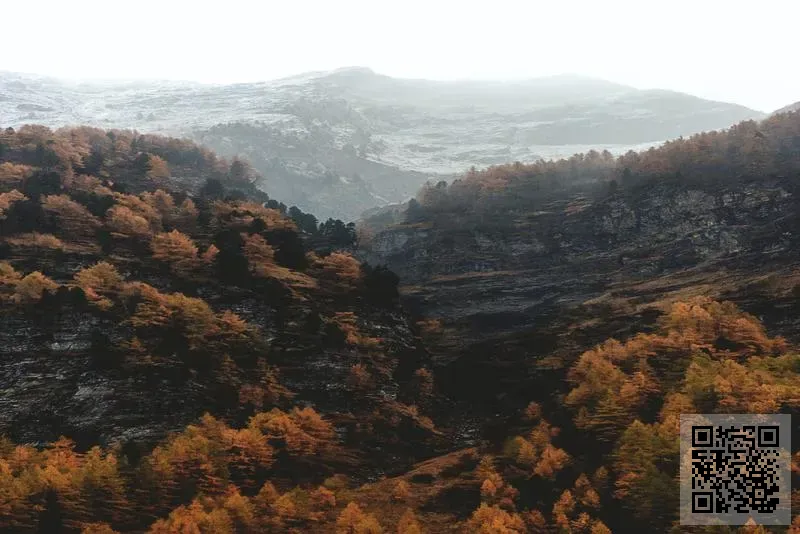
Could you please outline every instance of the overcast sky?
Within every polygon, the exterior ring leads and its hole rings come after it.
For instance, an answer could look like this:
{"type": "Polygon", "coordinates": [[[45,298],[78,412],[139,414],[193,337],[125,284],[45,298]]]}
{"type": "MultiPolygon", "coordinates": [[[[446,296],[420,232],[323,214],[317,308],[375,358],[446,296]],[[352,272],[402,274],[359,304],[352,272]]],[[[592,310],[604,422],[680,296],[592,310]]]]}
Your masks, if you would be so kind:
{"type": "Polygon", "coordinates": [[[0,54],[0,70],[31,72],[71,78],[122,78],[177,79],[219,83],[267,80],[307,71],[359,65],[393,76],[438,79],[514,79],[570,73],[599,77],[643,88],[667,88],[769,111],[800,99],[797,28],[800,17],[800,0],[550,0],[546,2],[534,0],[317,0],[185,0],[42,0],[2,2],[0,28],[5,51],[0,54]]]}

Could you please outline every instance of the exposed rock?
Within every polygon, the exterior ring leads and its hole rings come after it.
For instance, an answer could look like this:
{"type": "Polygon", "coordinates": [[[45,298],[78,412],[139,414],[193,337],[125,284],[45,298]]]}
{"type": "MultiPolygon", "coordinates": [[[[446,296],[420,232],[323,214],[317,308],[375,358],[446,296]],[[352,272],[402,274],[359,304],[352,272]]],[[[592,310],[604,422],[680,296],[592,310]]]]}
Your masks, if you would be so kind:
{"type": "MultiPolygon", "coordinates": [[[[494,395],[513,395],[521,387],[531,388],[536,360],[545,355],[572,355],[612,335],[626,335],[646,327],[653,317],[646,303],[655,303],[694,284],[712,296],[732,298],[746,308],[756,300],[752,291],[741,291],[751,279],[795,265],[800,238],[795,225],[798,215],[797,188],[791,181],[774,179],[713,191],[691,188],[683,184],[665,183],[630,192],[601,195],[578,212],[567,209],[577,201],[586,202],[586,191],[571,192],[549,203],[545,210],[449,216],[419,225],[398,224],[376,233],[364,257],[374,262],[384,262],[401,275],[404,301],[413,311],[443,320],[447,332],[436,355],[443,385],[451,384],[451,393],[475,396],[478,390],[494,395]],[[603,317],[604,329],[596,331],[592,318],[603,317]],[[642,323],[631,306],[642,306],[642,323]]],[[[779,318],[774,326],[779,333],[794,334],[794,324],[779,318]]]]}

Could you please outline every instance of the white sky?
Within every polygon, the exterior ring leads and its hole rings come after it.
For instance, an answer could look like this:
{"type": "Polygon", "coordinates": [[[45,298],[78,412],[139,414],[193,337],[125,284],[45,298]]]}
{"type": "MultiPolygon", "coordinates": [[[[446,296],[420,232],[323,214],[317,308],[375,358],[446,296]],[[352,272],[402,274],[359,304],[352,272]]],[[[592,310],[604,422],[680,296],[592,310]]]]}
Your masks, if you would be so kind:
{"type": "Polygon", "coordinates": [[[797,26],[800,15],[800,0],[504,0],[280,0],[33,0],[1,2],[0,29],[4,50],[0,55],[0,69],[74,78],[120,78],[177,79],[219,83],[267,80],[313,70],[325,70],[345,66],[365,66],[392,76],[437,79],[514,79],[569,73],[599,77],[639,87],[674,89],[713,99],[733,101],[767,112],[800,99],[797,26]]]}

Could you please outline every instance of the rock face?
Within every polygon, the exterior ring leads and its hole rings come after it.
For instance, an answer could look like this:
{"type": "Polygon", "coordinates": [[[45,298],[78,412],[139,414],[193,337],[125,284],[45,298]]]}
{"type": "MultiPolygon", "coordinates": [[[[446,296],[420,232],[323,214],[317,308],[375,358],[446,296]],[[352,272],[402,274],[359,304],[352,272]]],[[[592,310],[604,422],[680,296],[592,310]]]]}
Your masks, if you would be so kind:
{"type": "MultiPolygon", "coordinates": [[[[185,369],[179,364],[137,369],[116,360],[109,349],[129,336],[128,326],[118,321],[105,320],[79,306],[65,304],[47,309],[46,314],[30,310],[4,314],[0,335],[0,383],[3,393],[0,403],[0,433],[20,443],[45,443],[67,434],[80,445],[116,442],[154,443],[169,432],[180,430],[208,411],[236,416],[224,400],[216,397],[216,378],[208,371],[185,369]]],[[[295,394],[295,402],[310,404],[323,411],[347,412],[353,402],[345,386],[350,368],[363,359],[363,354],[331,338],[308,318],[348,308],[358,314],[360,332],[381,338],[384,351],[380,364],[386,375],[376,377],[378,394],[387,400],[396,398],[399,387],[397,378],[406,376],[426,359],[406,316],[398,310],[382,310],[362,303],[343,308],[336,305],[297,305],[279,312],[262,298],[205,291],[204,298],[218,309],[230,309],[256,327],[262,337],[270,342],[270,364],[279,370],[282,384],[295,394]]]]}
{"type": "Polygon", "coordinates": [[[541,209],[455,215],[423,223],[391,225],[376,234],[366,255],[372,261],[384,261],[401,276],[406,305],[424,315],[441,319],[446,327],[438,360],[443,385],[451,384],[450,394],[471,395],[480,390],[496,396],[513,395],[520,387],[531,388],[536,358],[548,354],[579,354],[581,350],[613,335],[626,335],[646,327],[659,312],[658,302],[691,286],[701,294],[732,299],[755,312],[773,314],[771,327],[790,335],[795,327],[778,308],[792,306],[792,298],[764,297],[751,283],[772,273],[791,272],[797,261],[799,192],[793,180],[773,179],[710,190],[672,181],[630,191],[571,190],[548,201],[541,209]],[[754,304],[759,298],[774,305],[769,309],[754,304]]]}
{"type": "Polygon", "coordinates": [[[415,374],[430,361],[411,321],[397,303],[397,277],[381,269],[365,267],[341,248],[340,238],[299,228],[286,212],[264,206],[265,196],[248,181],[232,179],[233,172],[215,156],[186,141],[87,128],[60,131],[34,126],[17,130],[0,130],[0,423],[0,440],[46,445],[65,435],[82,448],[120,444],[135,456],[173,432],[182,430],[208,413],[240,428],[260,412],[311,408],[333,426],[343,444],[355,450],[381,451],[360,465],[360,476],[374,476],[400,461],[408,462],[440,446],[442,433],[415,406],[434,399],[432,388],[416,387],[415,374]],[[149,163],[160,153],[175,176],[151,179],[149,163]],[[106,158],[103,147],[113,146],[115,158],[106,158]]]}
{"type": "Polygon", "coordinates": [[[83,124],[193,137],[225,156],[241,155],[250,159],[266,178],[261,187],[274,197],[324,218],[332,216],[352,221],[368,208],[408,200],[428,178],[442,179],[474,167],[566,156],[592,148],[620,153],[691,133],[724,128],[740,120],[761,118],[761,113],[737,105],[714,102],[671,91],[642,90],[601,80],[569,76],[560,76],[507,83],[485,82],[441,82],[390,78],[361,67],[308,74],[270,82],[216,86],[177,82],[157,82],[73,84],[27,75],[0,72],[0,127],[37,123],[52,126],[83,124]]]}

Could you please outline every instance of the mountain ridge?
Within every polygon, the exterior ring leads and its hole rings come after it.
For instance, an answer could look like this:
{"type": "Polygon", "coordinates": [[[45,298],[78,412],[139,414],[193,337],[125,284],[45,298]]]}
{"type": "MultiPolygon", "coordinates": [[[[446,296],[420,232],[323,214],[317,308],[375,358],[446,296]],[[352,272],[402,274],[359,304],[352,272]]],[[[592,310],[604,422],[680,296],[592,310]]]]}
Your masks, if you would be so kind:
{"type": "Polygon", "coordinates": [[[28,122],[57,127],[84,123],[106,128],[131,128],[146,132],[183,136],[202,142],[225,157],[248,157],[267,180],[261,185],[286,202],[323,216],[354,220],[367,208],[408,200],[427,179],[448,179],[473,167],[483,167],[512,161],[531,162],[541,158],[562,157],[594,147],[618,154],[697,132],[727,127],[739,120],[762,117],[759,112],[731,104],[708,101],[682,93],[638,90],[611,82],[569,75],[509,82],[416,80],[393,78],[359,67],[309,73],[274,81],[228,85],[208,85],[179,82],[144,82],[66,85],[53,80],[12,74],[0,75],[0,125],[17,126],[28,122]]]}

